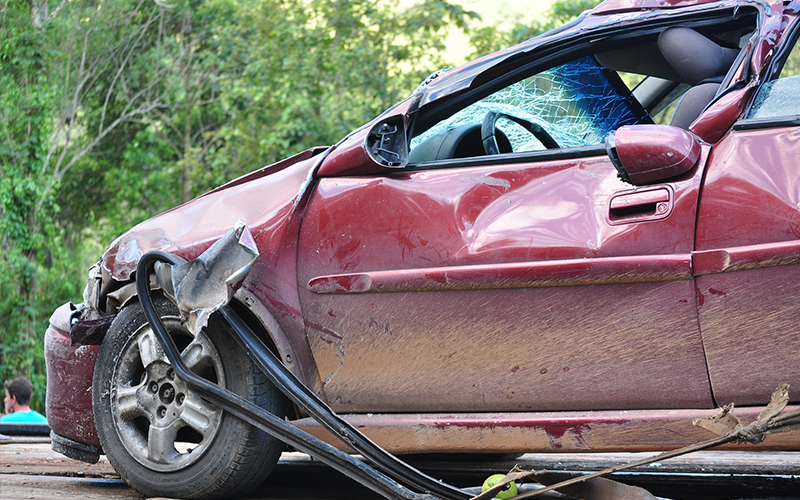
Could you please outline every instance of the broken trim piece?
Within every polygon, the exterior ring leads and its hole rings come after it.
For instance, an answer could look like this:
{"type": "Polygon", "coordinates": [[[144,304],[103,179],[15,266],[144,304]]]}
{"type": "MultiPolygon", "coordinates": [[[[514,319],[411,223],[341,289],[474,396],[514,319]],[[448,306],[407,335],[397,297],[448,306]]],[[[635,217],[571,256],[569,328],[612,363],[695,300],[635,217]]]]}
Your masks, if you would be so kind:
{"type": "Polygon", "coordinates": [[[734,247],[725,249],[705,250],[693,252],[692,257],[692,263],[695,275],[698,276],[781,266],[796,265],[800,262],[800,242],[795,240],[782,242],[734,247]]]}
{"type": "MultiPolygon", "coordinates": [[[[416,453],[470,453],[477,449],[487,453],[657,452],[681,447],[691,442],[702,441],[707,434],[701,428],[690,425],[693,420],[706,417],[713,412],[709,409],[690,410],[647,410],[575,412],[503,412],[484,414],[441,413],[437,414],[405,414],[385,413],[340,415],[347,421],[389,452],[416,453]]],[[[352,451],[326,431],[319,423],[309,417],[291,421],[293,425],[345,451],[352,451]]],[[[767,449],[789,451],[800,449],[800,433],[793,433],[760,445],[751,445],[750,450],[767,449]]],[[[756,420],[763,407],[737,408],[737,414],[746,422],[756,420]]],[[[737,445],[729,444],[721,449],[740,449],[737,445]]],[[[800,409],[799,405],[789,409],[800,409]]]]}

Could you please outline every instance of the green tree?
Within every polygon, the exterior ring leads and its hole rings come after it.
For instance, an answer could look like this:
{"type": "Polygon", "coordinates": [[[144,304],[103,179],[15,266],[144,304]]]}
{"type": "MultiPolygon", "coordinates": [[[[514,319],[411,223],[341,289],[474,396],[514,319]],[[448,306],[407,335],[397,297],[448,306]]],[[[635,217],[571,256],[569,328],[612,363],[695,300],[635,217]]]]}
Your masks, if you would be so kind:
{"type": "Polygon", "coordinates": [[[334,142],[410,92],[424,76],[443,64],[437,52],[444,48],[444,38],[449,27],[464,28],[467,20],[477,16],[443,0],[428,0],[404,9],[396,2],[325,0],[268,0],[232,2],[216,0],[210,3],[225,14],[215,33],[218,57],[226,63],[221,85],[223,102],[232,119],[222,132],[226,144],[216,155],[216,166],[237,173],[248,171],[309,147],[334,142]]]}
{"type": "Polygon", "coordinates": [[[51,115],[54,92],[47,70],[48,41],[42,28],[53,16],[41,5],[18,2],[4,2],[0,10],[0,154],[0,290],[0,378],[7,379],[21,374],[29,377],[37,388],[33,405],[41,409],[44,393],[44,366],[42,352],[42,338],[48,317],[59,301],[56,297],[68,296],[75,292],[74,274],[64,267],[63,234],[54,222],[59,209],[51,190],[44,182],[43,159],[47,153],[48,139],[52,131],[51,115]]]}
{"type": "Polygon", "coordinates": [[[207,45],[210,27],[214,24],[213,13],[205,13],[202,2],[176,1],[169,4],[148,2],[145,9],[137,5],[128,8],[141,12],[137,31],[140,41],[126,44],[130,55],[111,72],[99,73],[82,101],[81,116],[87,130],[101,131],[109,116],[119,118],[92,147],[91,153],[79,159],[71,173],[62,180],[61,196],[75,201],[64,212],[64,223],[75,228],[74,234],[81,234],[82,228],[91,227],[95,238],[104,243],[137,222],[189,199],[210,186],[204,177],[209,169],[208,156],[220,143],[217,131],[230,119],[221,109],[219,93],[219,66],[214,53],[207,45]]]}
{"type": "Polygon", "coordinates": [[[70,191],[76,179],[89,180],[92,175],[72,175],[89,173],[98,162],[100,149],[117,130],[140,121],[163,105],[172,65],[154,56],[164,37],[164,12],[170,10],[149,0],[76,0],[55,2],[46,0],[14,0],[0,4],[0,123],[3,131],[0,146],[0,294],[0,375],[5,379],[21,373],[30,377],[37,388],[34,406],[40,408],[44,382],[42,339],[50,313],[59,303],[80,297],[82,266],[78,264],[82,234],[88,220],[77,208],[91,206],[87,194],[95,183],[70,191]]]}

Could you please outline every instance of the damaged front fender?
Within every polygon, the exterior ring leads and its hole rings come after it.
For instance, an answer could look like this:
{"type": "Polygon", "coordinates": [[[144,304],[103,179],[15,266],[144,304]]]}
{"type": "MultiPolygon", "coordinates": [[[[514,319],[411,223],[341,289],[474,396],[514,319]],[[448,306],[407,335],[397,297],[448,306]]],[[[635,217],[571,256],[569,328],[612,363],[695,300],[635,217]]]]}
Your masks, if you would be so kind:
{"type": "Polygon", "coordinates": [[[157,262],[155,268],[156,279],[166,294],[174,300],[188,329],[197,337],[202,329],[206,325],[211,314],[230,302],[236,289],[249,272],[259,253],[248,227],[240,220],[236,225],[195,260],[174,265],[157,262]]]}
{"type": "MultiPolygon", "coordinates": [[[[251,230],[253,248],[259,255],[237,296],[263,325],[269,325],[268,332],[282,359],[311,387],[320,387],[310,352],[298,351],[303,332],[297,289],[295,248],[300,217],[290,217],[301,206],[312,183],[308,183],[325,148],[309,150],[235,180],[219,188],[137,225],[112,243],[99,262],[90,269],[82,305],[65,304],[54,313],[45,341],[48,370],[47,412],[52,432],[79,444],[99,445],[93,420],[76,422],[76,418],[91,416],[91,382],[98,348],[116,313],[135,296],[134,276],[136,264],[144,253],[157,250],[167,251],[190,261],[200,255],[240,220],[251,230]],[[86,387],[75,387],[78,379],[86,387]],[[70,395],[69,401],[59,395],[70,395]]],[[[159,286],[151,276],[152,287],[159,286]]]]}
{"type": "Polygon", "coordinates": [[[256,266],[274,275],[272,282],[275,286],[255,294],[266,303],[275,304],[283,313],[298,314],[295,279],[288,280],[282,271],[293,264],[293,254],[282,249],[295,243],[296,238],[289,226],[291,212],[304,197],[310,185],[306,181],[316,166],[318,153],[325,150],[317,148],[309,150],[235,180],[206,194],[139,224],[115,240],[106,251],[97,265],[90,269],[83,307],[73,318],[73,324],[96,320],[116,313],[136,293],[132,277],[141,256],[150,251],[166,251],[189,261],[195,259],[240,220],[252,230],[254,249],[263,254],[264,266],[256,266]]]}

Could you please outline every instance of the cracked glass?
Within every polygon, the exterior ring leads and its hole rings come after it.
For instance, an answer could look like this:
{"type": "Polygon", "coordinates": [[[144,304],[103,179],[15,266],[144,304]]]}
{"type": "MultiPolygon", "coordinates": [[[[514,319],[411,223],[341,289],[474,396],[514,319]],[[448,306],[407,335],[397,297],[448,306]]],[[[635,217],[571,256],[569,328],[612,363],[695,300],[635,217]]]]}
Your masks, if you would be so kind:
{"type": "Polygon", "coordinates": [[[800,115],[800,50],[796,44],[785,62],[778,79],[767,82],[761,87],[747,118],[758,119],[784,117],[800,115]]]}
{"type": "MultiPolygon", "coordinates": [[[[498,91],[460,111],[411,140],[411,150],[429,139],[462,126],[471,124],[480,125],[488,112],[501,113],[541,126],[561,148],[569,148],[600,144],[608,133],[624,125],[653,122],[615,73],[599,65],[592,56],[564,64],[522,80],[498,91]]],[[[513,152],[545,150],[543,143],[522,125],[501,117],[496,126],[510,141],[513,152]]]]}

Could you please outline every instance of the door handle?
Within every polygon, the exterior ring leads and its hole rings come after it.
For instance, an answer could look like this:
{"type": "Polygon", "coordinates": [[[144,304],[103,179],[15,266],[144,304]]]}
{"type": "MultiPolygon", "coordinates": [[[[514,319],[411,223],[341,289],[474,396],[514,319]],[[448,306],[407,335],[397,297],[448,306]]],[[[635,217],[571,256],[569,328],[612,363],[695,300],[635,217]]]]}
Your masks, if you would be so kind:
{"type": "Polygon", "coordinates": [[[667,187],[655,188],[657,189],[639,190],[620,193],[613,196],[610,201],[608,215],[609,222],[614,225],[645,221],[660,220],[669,216],[672,210],[674,198],[672,190],[667,187]]]}

